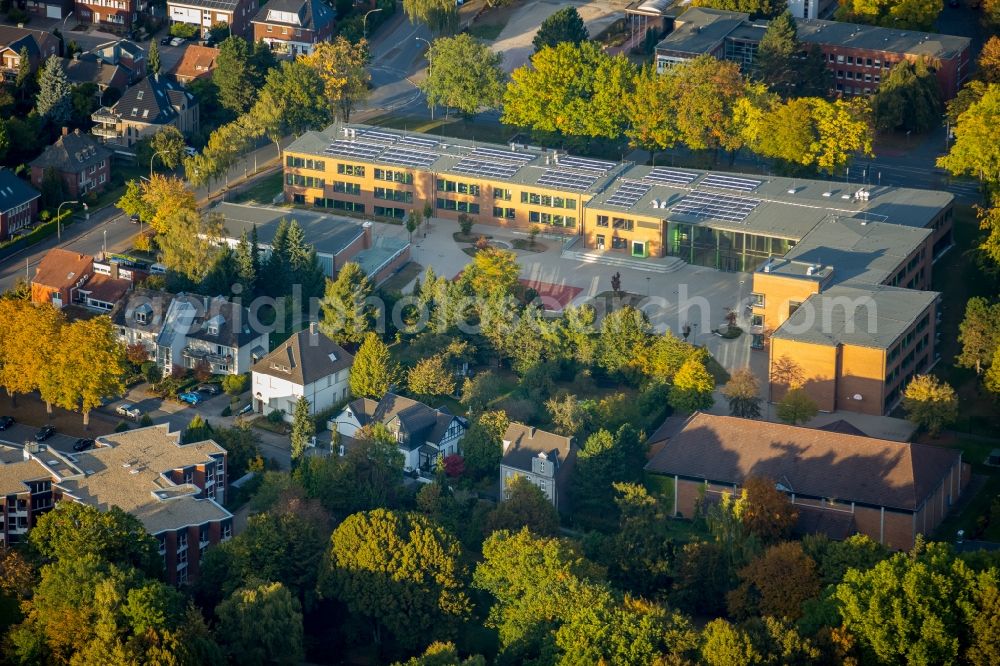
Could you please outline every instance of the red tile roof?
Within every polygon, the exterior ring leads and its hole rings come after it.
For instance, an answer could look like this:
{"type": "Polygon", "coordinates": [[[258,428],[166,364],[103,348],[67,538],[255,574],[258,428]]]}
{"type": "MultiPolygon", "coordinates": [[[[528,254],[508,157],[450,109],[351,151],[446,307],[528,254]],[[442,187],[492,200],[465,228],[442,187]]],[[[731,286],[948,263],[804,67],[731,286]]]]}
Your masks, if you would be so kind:
{"type": "Polygon", "coordinates": [[[219,49],[194,44],[190,44],[185,50],[180,60],[172,72],[177,79],[183,82],[209,75],[215,67],[216,60],[219,54],[219,49]]]}
{"type": "Polygon", "coordinates": [[[32,282],[47,287],[59,289],[72,286],[85,274],[91,271],[94,257],[58,248],[49,251],[39,264],[32,282]]]}

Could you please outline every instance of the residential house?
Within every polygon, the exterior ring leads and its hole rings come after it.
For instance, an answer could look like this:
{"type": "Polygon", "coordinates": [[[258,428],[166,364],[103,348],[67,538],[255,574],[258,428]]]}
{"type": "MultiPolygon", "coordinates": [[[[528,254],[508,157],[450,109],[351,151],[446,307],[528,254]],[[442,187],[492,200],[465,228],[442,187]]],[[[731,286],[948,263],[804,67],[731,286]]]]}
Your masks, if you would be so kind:
{"type": "Polygon", "coordinates": [[[96,26],[102,31],[121,35],[131,32],[138,21],[141,14],[152,13],[153,3],[149,0],[76,0],[75,8],[76,20],[83,24],[96,26]]]}
{"type": "Polygon", "coordinates": [[[268,352],[268,333],[255,331],[249,310],[221,297],[212,298],[189,294],[173,294],[140,288],[134,291],[114,308],[111,315],[113,325],[117,327],[120,339],[127,345],[141,344],[146,347],[150,360],[155,360],[163,372],[170,372],[176,367],[192,369],[204,363],[213,374],[241,374],[250,371],[251,366],[268,352]]]}
{"type": "MultiPolygon", "coordinates": [[[[954,98],[971,74],[971,39],[964,37],[823,20],[808,5],[811,0],[791,0],[790,5],[806,4],[795,20],[800,41],[805,47],[818,46],[831,74],[831,93],[848,96],[870,96],[896,63],[926,59],[936,74],[943,100],[954,98]]],[[[768,25],[767,20],[750,20],[749,14],[694,6],[676,18],[674,30],[655,46],[658,72],[704,54],[736,62],[747,72],[752,68],[757,49],[768,25]]]]}
{"type": "Polygon", "coordinates": [[[208,37],[210,27],[222,24],[229,25],[230,33],[248,40],[252,33],[251,20],[258,6],[256,0],[167,0],[167,15],[171,22],[196,26],[200,31],[201,36],[208,37]]]}
{"type": "Polygon", "coordinates": [[[72,304],[103,312],[110,312],[132,287],[131,273],[128,278],[119,274],[118,265],[112,262],[96,262],[92,256],[69,251],[61,248],[54,248],[48,252],[39,264],[31,283],[31,298],[33,303],[52,303],[57,309],[72,304]]]}
{"type": "Polygon", "coordinates": [[[35,188],[41,190],[46,172],[51,169],[62,179],[68,199],[77,199],[92,191],[103,192],[109,180],[112,152],[90,135],[82,133],[77,129],[71,132],[67,128],[63,128],[63,133],[54,144],[49,145],[40,156],[30,162],[31,181],[35,188]]]}
{"type": "Polygon", "coordinates": [[[442,409],[434,409],[420,402],[388,392],[380,401],[364,398],[351,401],[343,411],[330,421],[328,427],[338,432],[345,440],[345,446],[349,446],[356,434],[362,427],[375,423],[384,424],[395,438],[404,457],[404,470],[430,474],[435,468],[438,458],[459,453],[459,444],[467,429],[467,421],[442,409]]]}
{"type": "Polygon", "coordinates": [[[178,82],[186,85],[199,78],[211,76],[213,70],[219,54],[219,49],[190,43],[185,49],[181,58],[171,73],[178,82]]]}
{"type": "Polygon", "coordinates": [[[168,425],[164,424],[96,438],[96,448],[70,455],[31,442],[22,450],[0,446],[0,511],[0,541],[6,544],[21,542],[39,516],[53,508],[55,501],[72,501],[106,510],[115,506],[136,517],[158,542],[168,581],[175,584],[188,583],[198,575],[200,562],[208,548],[232,537],[232,515],[224,507],[228,478],[226,450],[211,440],[181,445],[179,432],[170,432],[168,425]]]}
{"type": "Polygon", "coordinates": [[[286,421],[292,422],[295,405],[300,398],[305,397],[309,402],[311,415],[315,415],[331,408],[348,397],[350,368],[353,362],[353,356],[318,330],[318,325],[313,321],[308,329],[297,332],[252,366],[252,392],[256,412],[268,414],[276,410],[284,411],[286,421]]]}
{"type": "Polygon", "coordinates": [[[124,68],[129,72],[129,86],[144,78],[147,73],[147,57],[146,50],[138,44],[127,39],[116,39],[116,40],[99,45],[89,50],[85,55],[92,55],[98,58],[106,65],[112,65],[124,68]]]}
{"type": "Polygon", "coordinates": [[[697,412],[680,429],[663,443],[646,466],[646,471],[672,480],[672,509],[675,516],[693,517],[700,501],[716,501],[722,493],[737,493],[748,477],[770,478],[799,511],[800,532],[821,532],[838,539],[858,532],[894,549],[909,550],[918,535],[930,535],[949,512],[970,479],[970,468],[958,449],[895,441],[697,412]]]}
{"type": "Polygon", "coordinates": [[[23,3],[19,3],[20,7],[25,8],[32,13],[48,19],[66,19],[74,12],[74,0],[27,0],[23,3]]]}
{"type": "Polygon", "coordinates": [[[75,86],[92,83],[96,86],[95,98],[99,103],[104,99],[104,95],[110,90],[119,95],[123,93],[131,83],[131,71],[124,66],[104,63],[104,61],[92,54],[81,55],[77,53],[72,60],[64,61],[64,67],[69,81],[75,86]]]}
{"type": "Polygon", "coordinates": [[[539,488],[550,502],[558,509],[565,510],[567,506],[567,488],[577,456],[577,450],[572,438],[559,435],[520,423],[510,423],[502,439],[503,452],[500,466],[501,500],[508,499],[507,487],[516,477],[523,477],[539,488]]]}
{"type": "Polygon", "coordinates": [[[40,204],[40,193],[10,171],[6,169],[0,169],[0,241],[8,239],[17,232],[33,224],[36,220],[40,204]]]}
{"type": "Polygon", "coordinates": [[[199,126],[199,108],[194,96],[180,84],[165,76],[154,75],[144,78],[124,92],[120,100],[111,107],[102,107],[92,114],[92,119],[95,123],[92,133],[117,152],[134,154],[136,144],[143,138],[154,134],[166,125],[173,125],[185,135],[197,131],[199,126]]]}
{"type": "Polygon", "coordinates": [[[312,53],[316,44],[328,40],[332,37],[336,21],[336,12],[334,7],[321,0],[268,0],[252,20],[254,41],[263,41],[275,52],[293,56],[312,53]]]}
{"type": "Polygon", "coordinates": [[[36,72],[49,57],[55,55],[61,55],[60,41],[50,32],[9,25],[0,25],[0,70],[5,81],[10,82],[15,80],[20,69],[21,52],[26,49],[31,66],[31,71],[36,72]]]}

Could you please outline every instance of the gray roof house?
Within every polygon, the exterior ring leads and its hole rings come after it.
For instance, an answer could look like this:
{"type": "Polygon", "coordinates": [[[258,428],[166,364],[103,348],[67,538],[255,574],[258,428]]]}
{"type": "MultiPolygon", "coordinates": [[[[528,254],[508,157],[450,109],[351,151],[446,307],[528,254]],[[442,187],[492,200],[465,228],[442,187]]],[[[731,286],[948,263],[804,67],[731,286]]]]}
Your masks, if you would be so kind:
{"type": "Polygon", "coordinates": [[[576,461],[577,449],[571,438],[519,423],[510,423],[503,439],[503,452],[500,471],[502,499],[507,499],[507,486],[515,477],[523,477],[539,488],[558,510],[567,509],[566,493],[568,481],[576,461]]]}

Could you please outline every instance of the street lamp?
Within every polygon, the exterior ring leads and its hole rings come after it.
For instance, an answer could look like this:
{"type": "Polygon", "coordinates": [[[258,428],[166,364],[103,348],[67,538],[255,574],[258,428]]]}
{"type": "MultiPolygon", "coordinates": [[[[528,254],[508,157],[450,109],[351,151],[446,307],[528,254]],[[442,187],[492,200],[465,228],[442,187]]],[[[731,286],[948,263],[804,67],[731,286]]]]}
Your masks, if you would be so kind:
{"type": "MultiPolygon", "coordinates": [[[[426,39],[418,37],[414,37],[416,41],[421,41],[425,42],[428,46],[427,54],[428,68],[428,76],[430,75],[431,71],[432,64],[431,59],[431,43],[426,39]]],[[[431,120],[435,119],[434,118],[434,106],[436,105],[431,105],[431,120]]]]}
{"type": "Polygon", "coordinates": [[[151,156],[150,163],[150,180],[152,179],[153,173],[153,163],[156,157],[166,152],[166,150],[161,150],[156,152],[151,156]]]}
{"type": "Polygon", "coordinates": [[[367,18],[371,13],[380,12],[382,11],[382,8],[377,8],[369,11],[364,14],[363,21],[363,38],[367,40],[367,18]]]}
{"type": "Polygon", "coordinates": [[[61,242],[61,220],[60,218],[62,206],[69,204],[76,204],[80,202],[77,200],[68,200],[70,201],[65,201],[59,204],[57,208],[57,240],[61,242]]]}

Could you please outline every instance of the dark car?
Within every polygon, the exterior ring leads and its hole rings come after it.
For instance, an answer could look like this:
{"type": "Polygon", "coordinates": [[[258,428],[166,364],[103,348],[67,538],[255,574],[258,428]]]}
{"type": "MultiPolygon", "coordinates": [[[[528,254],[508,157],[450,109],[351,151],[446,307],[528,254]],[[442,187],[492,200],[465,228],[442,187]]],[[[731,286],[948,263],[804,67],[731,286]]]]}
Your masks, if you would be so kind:
{"type": "Polygon", "coordinates": [[[161,46],[166,46],[170,45],[172,37],[171,36],[168,36],[161,38],[160,43],[161,46]]]}
{"type": "Polygon", "coordinates": [[[54,426],[50,425],[46,425],[39,429],[35,434],[34,439],[38,442],[44,441],[48,439],[55,434],[56,430],[54,426]]]}
{"type": "Polygon", "coordinates": [[[205,383],[198,386],[197,389],[198,392],[213,396],[221,394],[221,388],[216,384],[205,383]]]}
{"type": "Polygon", "coordinates": [[[14,424],[14,418],[7,416],[0,416],[0,432],[7,429],[14,424]]]}
{"type": "Polygon", "coordinates": [[[73,450],[77,452],[81,452],[86,450],[92,447],[95,443],[93,439],[89,439],[81,438],[82,439],[77,439],[73,446],[73,450]]]}
{"type": "Polygon", "coordinates": [[[140,216],[137,214],[132,214],[129,219],[132,224],[139,224],[140,222],[140,216]]]}

